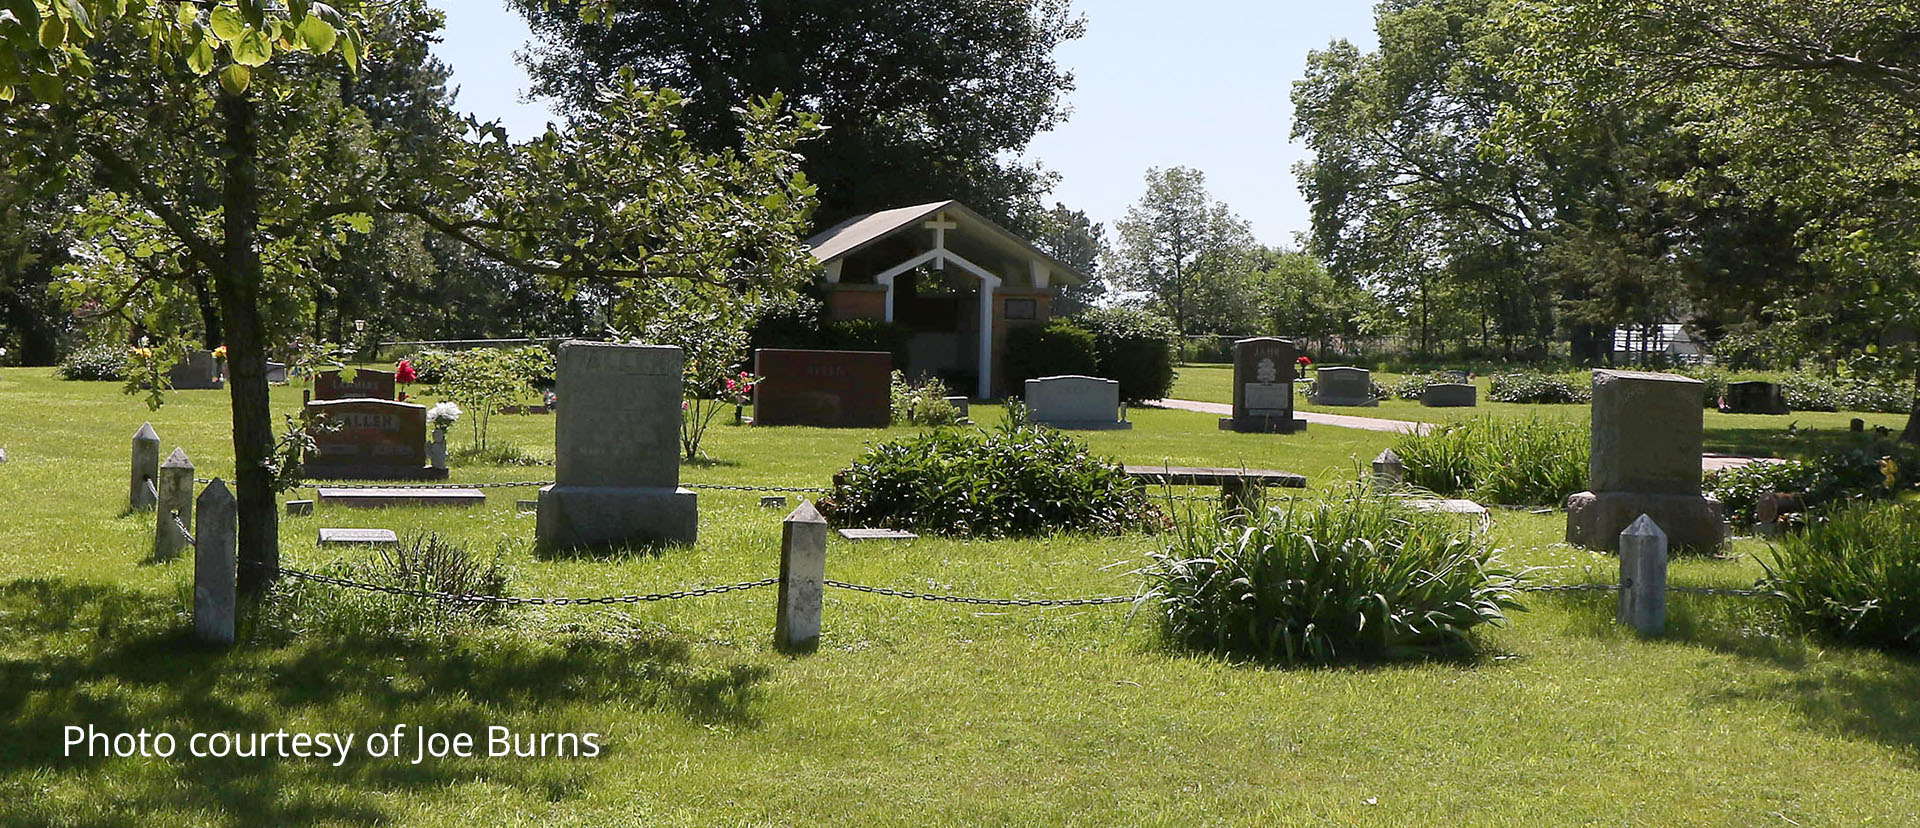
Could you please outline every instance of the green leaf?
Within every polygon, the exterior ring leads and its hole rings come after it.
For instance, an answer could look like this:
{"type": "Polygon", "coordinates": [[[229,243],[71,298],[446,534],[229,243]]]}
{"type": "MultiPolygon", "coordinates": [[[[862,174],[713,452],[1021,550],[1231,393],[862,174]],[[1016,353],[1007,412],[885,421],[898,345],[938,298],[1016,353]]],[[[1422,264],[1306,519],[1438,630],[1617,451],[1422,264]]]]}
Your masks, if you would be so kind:
{"type": "Polygon", "coordinates": [[[65,22],[57,17],[47,17],[41,21],[38,36],[41,46],[48,50],[56,50],[65,44],[67,36],[67,26],[65,22]]]}
{"type": "Polygon", "coordinates": [[[224,42],[233,42],[250,30],[245,21],[238,12],[229,7],[222,6],[214,9],[211,15],[211,23],[214,34],[224,42]]]}
{"type": "Polygon", "coordinates": [[[273,49],[272,44],[262,32],[249,30],[237,40],[229,42],[229,49],[236,63],[251,67],[264,65],[271,60],[273,49]]]}
{"type": "Polygon", "coordinates": [[[64,96],[64,85],[59,77],[47,74],[35,73],[29,79],[29,87],[36,98],[44,102],[51,103],[59,102],[64,96]]]}
{"type": "Polygon", "coordinates": [[[362,46],[357,30],[348,29],[346,38],[339,44],[342,56],[350,70],[357,73],[359,64],[359,59],[362,52],[362,46]]]}
{"type": "Polygon", "coordinates": [[[362,234],[371,233],[373,226],[373,221],[370,215],[360,213],[343,215],[340,220],[354,231],[362,234]]]}
{"type": "Polygon", "coordinates": [[[66,6],[69,12],[66,16],[69,21],[69,25],[80,38],[91,38],[93,34],[93,28],[91,18],[81,0],[66,0],[66,6]]]}
{"type": "Polygon", "coordinates": [[[246,66],[238,64],[232,64],[222,70],[219,77],[222,88],[229,94],[237,96],[245,93],[250,85],[251,75],[250,69],[246,66]]]}
{"type": "Polygon", "coordinates": [[[14,86],[9,85],[0,85],[0,102],[11,102],[15,100],[16,91],[14,86]]]}
{"type": "Polygon", "coordinates": [[[338,37],[338,33],[333,26],[316,15],[308,15],[298,25],[298,32],[301,41],[317,54],[325,54],[333,49],[338,37]]]}
{"type": "Polygon", "coordinates": [[[186,60],[189,70],[197,76],[205,76],[212,70],[215,54],[212,42],[203,33],[196,38],[195,45],[186,53],[186,60]]]}

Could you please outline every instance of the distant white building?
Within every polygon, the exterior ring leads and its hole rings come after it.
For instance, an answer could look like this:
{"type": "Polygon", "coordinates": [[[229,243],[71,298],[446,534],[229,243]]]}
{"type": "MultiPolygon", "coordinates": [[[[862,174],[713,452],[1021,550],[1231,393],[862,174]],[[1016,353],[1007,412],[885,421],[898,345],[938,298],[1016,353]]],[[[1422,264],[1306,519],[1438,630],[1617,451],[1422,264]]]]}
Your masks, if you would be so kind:
{"type": "Polygon", "coordinates": [[[1710,361],[1710,354],[1706,347],[1688,333],[1683,325],[1676,323],[1663,323],[1651,327],[1639,326],[1615,328],[1613,349],[1617,357],[1637,359],[1661,356],[1681,364],[1695,364],[1710,361]]]}

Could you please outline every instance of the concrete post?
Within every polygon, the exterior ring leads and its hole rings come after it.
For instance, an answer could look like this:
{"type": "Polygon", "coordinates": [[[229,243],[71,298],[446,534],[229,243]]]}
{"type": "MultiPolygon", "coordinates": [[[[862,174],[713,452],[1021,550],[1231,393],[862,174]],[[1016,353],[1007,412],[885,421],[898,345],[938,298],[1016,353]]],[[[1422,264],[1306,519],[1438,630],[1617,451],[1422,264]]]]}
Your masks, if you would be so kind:
{"type": "Polygon", "coordinates": [[[1385,491],[1402,485],[1405,481],[1405,467],[1401,458],[1390,449],[1385,449],[1372,462],[1373,475],[1372,480],[1375,491],[1385,491]]]}
{"type": "Polygon", "coordinates": [[[194,625],[196,638],[204,642],[225,647],[235,642],[237,591],[237,508],[235,499],[222,480],[214,480],[198,498],[199,528],[196,537],[194,579],[194,625]]]}
{"type": "Polygon", "coordinates": [[[176,448],[160,466],[155,526],[154,559],[159,560],[171,559],[186,549],[189,543],[176,526],[174,518],[190,532],[194,530],[194,467],[183,449],[176,448]]]}
{"type": "Polygon", "coordinates": [[[137,511],[154,508],[157,500],[154,489],[158,484],[158,472],[160,460],[160,440],[150,422],[143,425],[132,439],[131,466],[129,498],[129,511],[137,511]]]}
{"type": "Polygon", "coordinates": [[[775,639],[777,648],[792,651],[810,651],[817,647],[821,626],[828,525],[812,503],[803,501],[783,522],[783,542],[775,639]]]}
{"type": "Polygon", "coordinates": [[[1669,542],[1668,535],[1648,516],[1643,514],[1619,536],[1619,551],[1622,588],[1619,595],[1618,620],[1644,635],[1658,635],[1664,632],[1666,621],[1666,598],[1669,542]]]}

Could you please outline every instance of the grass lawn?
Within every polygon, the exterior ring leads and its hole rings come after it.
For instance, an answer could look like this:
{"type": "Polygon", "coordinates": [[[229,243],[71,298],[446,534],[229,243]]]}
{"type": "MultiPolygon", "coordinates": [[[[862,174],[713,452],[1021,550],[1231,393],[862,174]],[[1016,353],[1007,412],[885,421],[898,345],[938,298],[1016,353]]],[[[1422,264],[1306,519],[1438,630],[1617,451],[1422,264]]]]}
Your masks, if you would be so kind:
{"type": "MultiPolygon", "coordinates": [[[[1482,660],[1363,669],[1281,670],[1168,651],[1127,606],[1043,610],[964,607],[830,591],[821,651],[793,658],[772,650],[773,590],[661,604],[515,610],[503,625],[450,637],[308,633],[214,654],[184,645],[192,562],[144,564],[153,516],[124,514],[128,439],[151,418],[167,450],[184,445],[204,478],[231,473],[224,392],[179,392],[157,413],[108,384],[53,382],[43,369],[4,369],[0,384],[0,636],[0,826],[408,825],[1617,825],[1904,825],[1920,807],[1920,662],[1821,644],[1791,634],[1759,600],[1676,597],[1668,636],[1644,641],[1613,626],[1610,595],[1529,595],[1529,610],[1488,635],[1482,660]],[[600,758],[351,759],[339,767],[318,760],[63,758],[62,727],[91,724],[107,731],[381,733],[401,724],[484,735],[487,728],[605,734],[600,758]]],[[[701,492],[701,543],[656,554],[545,557],[531,550],[532,521],[512,508],[532,490],[490,490],[488,505],[469,511],[321,512],[282,523],[286,558],[302,568],[366,553],[314,548],[319,525],[430,529],[484,551],[503,549],[516,595],[619,595],[751,580],[777,574],[780,512],[759,508],[757,493],[701,492]]],[[[1061,537],[1028,541],[831,545],[828,577],[859,583],[999,597],[1074,597],[1128,593],[1154,537],[1061,537]]],[[[1315,426],[1302,436],[1220,433],[1208,414],[1135,410],[1135,430],[1086,435],[1102,451],[1127,461],[1283,468],[1307,474],[1318,488],[1351,476],[1393,436],[1315,426]]],[[[686,481],[819,486],[871,441],[908,432],[718,427],[708,439],[715,462],[685,468],[686,481]]],[[[1500,511],[1495,531],[1509,558],[1555,581],[1613,580],[1614,559],[1557,545],[1565,517],[1500,511]]],[[[1761,572],[1744,540],[1730,559],[1676,562],[1675,584],[1748,585],[1761,572]]],[[[496,417],[493,437],[551,457],[552,418],[496,417]]],[[[551,466],[456,468],[454,482],[547,480],[551,466]]],[[[1220,399],[1189,391],[1213,375],[1188,367],[1178,397],[1220,399]]],[[[299,391],[276,389],[276,407],[292,411],[299,391]]]]}
{"type": "MultiPolygon", "coordinates": [[[[1796,457],[1812,454],[1825,447],[1872,438],[1871,429],[1879,425],[1898,433],[1905,427],[1907,415],[1863,412],[1798,412],[1781,416],[1721,413],[1707,409],[1704,413],[1706,451],[1755,456],[1796,457]],[[1866,421],[1867,437],[1850,434],[1849,421],[1857,417],[1866,421]],[[1788,425],[1796,424],[1796,432],[1789,436],[1788,425]]],[[[1298,410],[1416,422],[1446,423],[1486,416],[1553,419],[1586,422],[1591,414],[1589,405],[1526,405],[1488,401],[1490,378],[1483,376],[1476,379],[1481,404],[1473,408],[1427,408],[1415,400],[1386,399],[1377,407],[1320,406],[1308,403],[1304,393],[1296,396],[1298,410]]],[[[1190,364],[1179,367],[1172,398],[1232,404],[1232,369],[1230,365],[1190,364]]],[[[1374,382],[1386,386],[1398,380],[1402,375],[1374,372],[1374,382]]]]}

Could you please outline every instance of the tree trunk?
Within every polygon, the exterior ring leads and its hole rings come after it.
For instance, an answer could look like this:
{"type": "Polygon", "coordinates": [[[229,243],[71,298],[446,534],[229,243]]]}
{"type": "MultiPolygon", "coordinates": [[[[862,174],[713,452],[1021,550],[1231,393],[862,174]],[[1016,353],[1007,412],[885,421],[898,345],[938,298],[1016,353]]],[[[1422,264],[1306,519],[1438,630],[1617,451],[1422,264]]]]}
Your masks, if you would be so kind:
{"type": "Polygon", "coordinates": [[[222,92],[218,101],[225,121],[227,158],[224,171],[222,267],[214,274],[227,340],[236,471],[238,529],[239,587],[241,594],[258,597],[271,582],[279,562],[277,513],[271,462],[275,441],[266,371],[266,333],[259,309],[265,274],[256,237],[259,227],[258,143],[254,102],[245,97],[222,92]]]}
{"type": "Polygon", "coordinates": [[[194,277],[193,282],[197,304],[202,318],[203,328],[203,347],[211,351],[224,343],[224,335],[217,306],[217,300],[209,283],[209,278],[203,271],[194,277]]]}
{"type": "Polygon", "coordinates": [[[1910,443],[1920,443],[1920,367],[1916,367],[1916,382],[1915,397],[1911,405],[1909,420],[1900,437],[1901,442],[1910,443]]]}

